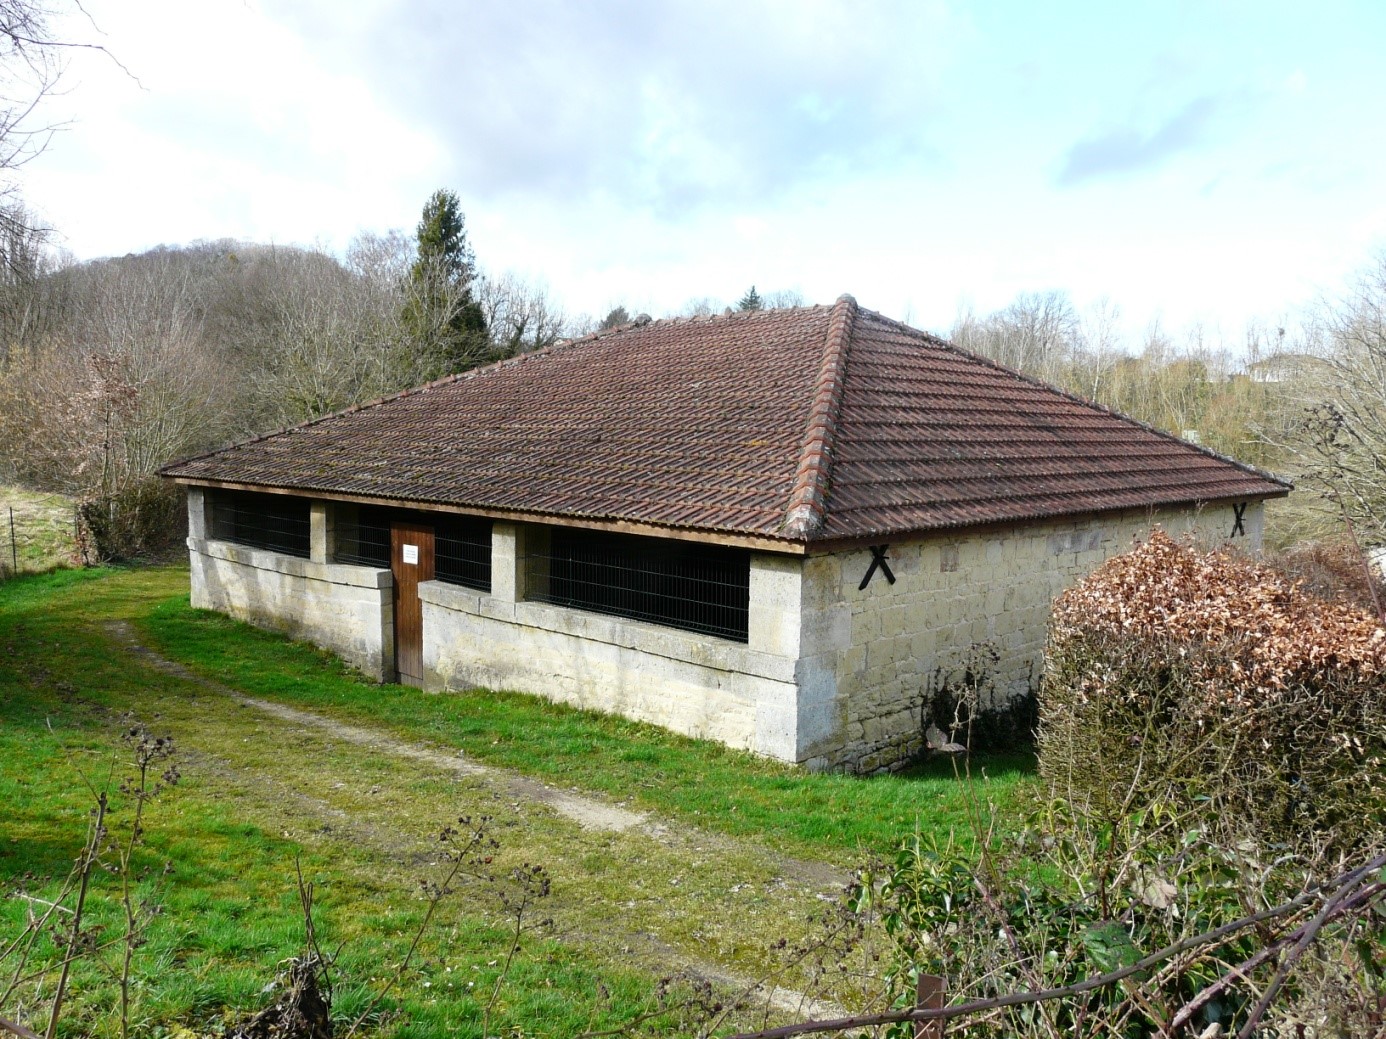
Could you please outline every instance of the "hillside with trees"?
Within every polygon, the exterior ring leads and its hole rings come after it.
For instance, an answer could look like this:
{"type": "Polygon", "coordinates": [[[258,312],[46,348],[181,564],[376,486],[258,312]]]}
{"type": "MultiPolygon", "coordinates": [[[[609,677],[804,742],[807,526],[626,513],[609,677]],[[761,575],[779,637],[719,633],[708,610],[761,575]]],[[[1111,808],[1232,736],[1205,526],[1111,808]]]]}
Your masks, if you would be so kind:
{"type": "MultiPolygon", "coordinates": [[[[340,257],[315,248],[223,241],[201,242],[79,263],[54,251],[21,207],[7,208],[0,251],[0,480],[73,496],[114,523],[123,509],[166,518],[170,507],[152,508],[153,473],[168,460],[304,421],[458,371],[630,320],[631,311],[617,303],[602,321],[568,315],[540,285],[516,273],[489,274],[474,256],[457,196],[442,189],[427,200],[415,233],[358,234],[340,257]]],[[[1386,322],[1386,259],[1377,259],[1340,298],[1305,308],[1291,327],[1251,325],[1234,340],[1195,326],[1174,334],[1154,322],[1135,340],[1124,337],[1118,308],[1107,302],[1081,312],[1063,292],[1024,293],[994,313],[960,313],[948,334],[954,344],[1217,452],[1294,479],[1302,491],[1272,511],[1268,538],[1275,547],[1346,532],[1368,546],[1386,545],[1386,426],[1386,322]]],[[[753,286],[735,304],[741,309],[804,304],[797,291],[759,293],[753,286]]],[[[97,556],[140,554],[147,538],[137,528],[96,549],[97,556]]],[[[712,297],[695,297],[681,311],[689,317],[719,313],[725,307],[712,297]]]]}
{"type": "MultiPolygon", "coordinates": [[[[399,233],[358,235],[341,259],[315,249],[223,241],[164,247],[122,257],[75,263],[51,252],[21,212],[8,223],[0,297],[0,479],[111,506],[137,492],[165,462],[270,429],[288,426],[494,359],[549,345],[567,333],[572,325],[543,289],[514,274],[486,275],[472,257],[455,196],[440,191],[428,202],[415,239],[399,233]]],[[[138,552],[141,536],[125,547],[138,552]]]]}

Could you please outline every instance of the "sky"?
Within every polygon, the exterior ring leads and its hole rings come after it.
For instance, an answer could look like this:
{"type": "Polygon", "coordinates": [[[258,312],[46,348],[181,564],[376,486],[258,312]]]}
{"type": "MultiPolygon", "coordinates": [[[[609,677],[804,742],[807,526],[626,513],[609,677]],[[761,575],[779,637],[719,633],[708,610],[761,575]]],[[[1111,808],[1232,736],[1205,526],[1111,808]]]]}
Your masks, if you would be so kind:
{"type": "Polygon", "coordinates": [[[58,20],[66,39],[104,44],[111,56],[78,50],[42,115],[65,126],[22,174],[21,193],[80,260],[214,238],[311,245],[342,253],[356,232],[414,228],[428,194],[443,186],[459,195],[478,263],[542,283],[566,310],[601,315],[618,303],[659,316],[703,297],[734,303],[751,284],[825,303],[848,291],[864,306],[942,332],[963,308],[985,313],[1026,292],[1065,290],[1081,309],[1112,301],[1132,328],[1158,318],[1171,330],[1199,323],[1235,341],[1249,321],[1275,322],[1319,296],[1333,294],[1386,243],[1386,4],[1375,1],[950,2],[935,0],[84,0],[85,13],[58,20]]]}

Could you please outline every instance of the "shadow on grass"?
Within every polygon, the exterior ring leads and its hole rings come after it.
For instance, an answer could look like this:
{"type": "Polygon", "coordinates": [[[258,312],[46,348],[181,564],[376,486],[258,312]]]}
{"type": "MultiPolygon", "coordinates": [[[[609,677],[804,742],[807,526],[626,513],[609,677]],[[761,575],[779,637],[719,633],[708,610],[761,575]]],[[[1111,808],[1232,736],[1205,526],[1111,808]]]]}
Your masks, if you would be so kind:
{"type": "Polygon", "coordinates": [[[984,775],[992,779],[1033,777],[1037,771],[1037,756],[1032,747],[1006,751],[993,751],[954,756],[941,754],[932,754],[917,760],[895,774],[901,780],[925,780],[932,781],[956,779],[965,782],[969,774],[977,779],[984,775]]]}

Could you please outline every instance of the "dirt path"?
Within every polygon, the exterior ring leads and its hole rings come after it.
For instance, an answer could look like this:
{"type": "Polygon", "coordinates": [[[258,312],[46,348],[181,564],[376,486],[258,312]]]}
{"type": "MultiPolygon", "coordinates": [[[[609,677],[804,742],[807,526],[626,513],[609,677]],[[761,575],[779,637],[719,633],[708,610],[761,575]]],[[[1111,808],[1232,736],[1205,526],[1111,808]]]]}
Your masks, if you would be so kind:
{"type": "Polygon", "coordinates": [[[129,622],[110,622],[106,630],[131,657],[177,681],[190,695],[159,701],[161,723],[177,729],[179,742],[204,770],[262,811],[282,814],[286,831],[302,826],[297,838],[348,840],[372,848],[396,863],[416,865],[431,853],[422,838],[444,804],[493,816],[510,853],[534,862],[540,855],[568,892],[554,914],[563,939],[586,944],[617,960],[638,960],[660,970],[686,970],[732,989],[753,991],[773,1007],[798,1014],[835,1016],[842,1009],[833,1001],[814,1000],[782,984],[757,985],[779,962],[767,951],[781,938],[797,939],[807,933],[806,918],[836,898],[849,878],[829,865],[788,856],[759,844],[717,834],[553,786],[511,771],[469,761],[463,755],[245,694],[226,684],[204,678],[144,646],[129,622]]]}

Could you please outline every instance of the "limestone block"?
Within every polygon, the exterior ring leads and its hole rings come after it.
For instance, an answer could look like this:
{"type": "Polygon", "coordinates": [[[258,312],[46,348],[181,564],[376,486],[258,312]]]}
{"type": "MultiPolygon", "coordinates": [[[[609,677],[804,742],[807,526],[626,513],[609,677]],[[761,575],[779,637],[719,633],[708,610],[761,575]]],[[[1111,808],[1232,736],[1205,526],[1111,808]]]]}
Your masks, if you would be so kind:
{"type": "Polygon", "coordinates": [[[897,579],[897,583],[894,587],[897,594],[908,591],[916,583],[914,579],[921,574],[921,555],[918,545],[904,545],[892,545],[888,553],[891,568],[897,579]]]}
{"type": "Polygon", "coordinates": [[[820,654],[825,652],[844,650],[851,645],[852,621],[850,611],[845,604],[838,603],[824,608],[805,612],[802,619],[802,631],[800,643],[804,653],[820,654]]]}
{"type": "Polygon", "coordinates": [[[331,562],[336,555],[335,514],[335,503],[314,500],[310,504],[310,558],[312,562],[322,564],[331,562]]]}
{"type": "Polygon", "coordinates": [[[940,572],[947,574],[956,573],[960,567],[960,549],[958,544],[954,542],[941,545],[939,549],[940,572]]]}
{"type": "Polygon", "coordinates": [[[763,691],[756,699],[753,747],[758,753],[790,762],[799,760],[798,733],[798,706],[797,689],[793,686],[783,686],[763,691]]]}
{"type": "Polygon", "coordinates": [[[500,602],[513,603],[526,598],[525,579],[526,547],[524,526],[515,523],[498,521],[492,523],[491,540],[491,595],[500,602]]]}
{"type": "Polygon", "coordinates": [[[188,539],[193,540],[202,540],[208,537],[207,508],[207,497],[203,488],[197,487],[189,487],[187,493],[188,525],[188,539]]]}
{"type": "Polygon", "coordinates": [[[335,564],[323,564],[239,545],[189,538],[193,604],[217,609],[243,620],[312,641],[335,652],[362,671],[380,680],[393,672],[393,636],[382,620],[392,609],[390,572],[335,564]]]}
{"type": "Polygon", "coordinates": [[[753,552],[750,565],[748,643],[755,651],[797,659],[801,651],[800,636],[803,601],[803,561],[795,557],[753,552]]]}

